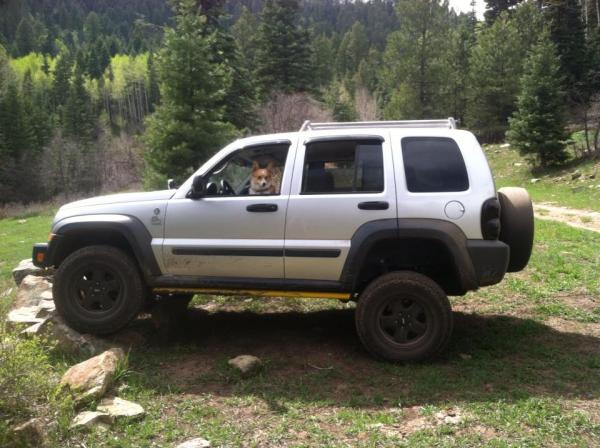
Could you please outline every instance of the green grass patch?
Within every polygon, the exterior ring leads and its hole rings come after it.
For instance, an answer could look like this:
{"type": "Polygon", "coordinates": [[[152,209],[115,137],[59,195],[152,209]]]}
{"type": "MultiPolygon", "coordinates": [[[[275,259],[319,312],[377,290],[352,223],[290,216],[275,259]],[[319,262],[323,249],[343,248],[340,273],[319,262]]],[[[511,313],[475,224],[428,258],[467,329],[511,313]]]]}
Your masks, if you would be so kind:
{"type": "Polygon", "coordinates": [[[529,192],[534,202],[546,202],[567,207],[600,211],[600,160],[578,160],[561,167],[532,171],[526,161],[519,156],[518,151],[509,147],[502,147],[502,145],[485,145],[484,150],[493,173],[497,188],[508,186],[514,186],[526,188],[529,192]],[[532,179],[537,179],[533,184],[532,179]]]}

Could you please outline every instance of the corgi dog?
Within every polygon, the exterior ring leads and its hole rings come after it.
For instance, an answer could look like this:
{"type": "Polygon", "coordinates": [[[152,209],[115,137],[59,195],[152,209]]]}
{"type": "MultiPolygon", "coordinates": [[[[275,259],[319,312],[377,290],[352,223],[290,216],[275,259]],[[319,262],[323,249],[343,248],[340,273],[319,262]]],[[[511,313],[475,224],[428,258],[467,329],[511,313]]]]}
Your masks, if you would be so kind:
{"type": "Polygon", "coordinates": [[[251,174],[249,193],[251,195],[266,195],[279,194],[281,179],[281,172],[280,168],[274,166],[273,161],[269,161],[266,168],[261,168],[258,162],[254,160],[252,167],[252,176],[251,174]]]}

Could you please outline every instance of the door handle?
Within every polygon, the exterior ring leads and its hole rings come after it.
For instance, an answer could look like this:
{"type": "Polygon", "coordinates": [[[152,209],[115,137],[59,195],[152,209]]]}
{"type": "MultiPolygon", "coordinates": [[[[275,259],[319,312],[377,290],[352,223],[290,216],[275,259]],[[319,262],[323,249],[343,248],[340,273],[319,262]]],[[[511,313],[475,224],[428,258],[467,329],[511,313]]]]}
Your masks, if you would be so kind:
{"type": "Polygon", "coordinates": [[[277,204],[251,204],[246,207],[247,212],[274,212],[278,210],[278,208],[277,204]]]}
{"type": "Polygon", "coordinates": [[[367,202],[362,202],[358,204],[358,208],[362,210],[387,210],[389,207],[389,203],[386,201],[369,201],[367,202]]]}

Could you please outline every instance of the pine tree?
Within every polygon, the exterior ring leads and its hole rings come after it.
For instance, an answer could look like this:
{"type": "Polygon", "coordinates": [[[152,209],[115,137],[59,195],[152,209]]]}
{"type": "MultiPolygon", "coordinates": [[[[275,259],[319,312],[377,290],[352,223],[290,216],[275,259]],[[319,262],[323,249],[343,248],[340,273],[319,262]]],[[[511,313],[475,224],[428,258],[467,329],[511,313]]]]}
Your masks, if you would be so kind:
{"type": "Polygon", "coordinates": [[[560,57],[561,71],[565,82],[564,86],[569,99],[575,99],[586,69],[586,54],[585,27],[582,18],[582,12],[579,0],[543,0],[545,16],[550,26],[550,33],[560,57]]]}
{"type": "Polygon", "coordinates": [[[232,124],[237,128],[241,130],[255,127],[257,123],[255,110],[257,93],[256,84],[251,74],[251,67],[248,63],[230,30],[224,28],[221,19],[222,12],[220,0],[205,0],[202,4],[201,10],[203,14],[207,14],[207,24],[205,28],[205,35],[214,36],[211,47],[212,62],[225,68],[228,72],[231,82],[223,97],[222,104],[224,108],[224,120],[232,124]]]}
{"type": "Polygon", "coordinates": [[[257,76],[263,97],[275,91],[290,92],[299,92],[311,90],[313,83],[311,61],[310,37],[308,32],[299,25],[299,5],[298,0],[266,0],[261,16],[261,22],[259,29],[257,76]]]}
{"type": "Polygon", "coordinates": [[[332,60],[335,60],[335,51],[333,47],[332,39],[323,34],[321,34],[314,39],[312,44],[313,48],[312,54],[313,56],[312,66],[314,67],[314,76],[315,84],[320,87],[325,86],[331,82],[335,72],[335,68],[332,64],[332,60]]]}
{"type": "Polygon", "coordinates": [[[338,82],[334,82],[329,88],[325,95],[325,101],[327,105],[332,112],[335,120],[344,122],[357,120],[357,116],[353,100],[347,89],[346,89],[342,83],[338,82]]]}
{"type": "Polygon", "coordinates": [[[513,146],[517,147],[523,156],[533,156],[536,163],[542,166],[555,165],[564,162],[567,158],[565,147],[568,137],[564,115],[564,94],[562,90],[561,68],[556,49],[554,45],[547,34],[543,34],[538,43],[532,50],[525,64],[525,70],[520,82],[520,92],[517,103],[517,110],[509,121],[508,139],[513,146]]]}
{"type": "Polygon", "coordinates": [[[448,115],[448,100],[443,95],[448,76],[444,56],[448,48],[450,17],[448,3],[437,0],[400,0],[397,5],[397,13],[402,25],[399,30],[390,34],[383,58],[383,67],[379,74],[382,89],[387,95],[388,100],[383,114],[387,119],[410,118],[428,118],[448,115]]]}
{"type": "Polygon", "coordinates": [[[507,11],[518,4],[524,0],[485,0],[486,4],[485,19],[488,24],[492,24],[503,12],[507,11]]]}
{"type": "Polygon", "coordinates": [[[246,68],[252,72],[257,68],[255,66],[257,58],[256,54],[257,50],[257,34],[258,22],[255,15],[254,15],[243,5],[242,11],[238,19],[231,28],[231,32],[241,55],[242,62],[246,68]]]}
{"type": "Polygon", "coordinates": [[[361,61],[367,56],[369,49],[369,41],[364,26],[357,20],[349,31],[345,33],[339,48],[336,61],[338,74],[343,77],[347,75],[352,75],[356,72],[361,61]]]}
{"type": "Polygon", "coordinates": [[[470,88],[469,83],[470,60],[473,48],[476,43],[476,36],[475,32],[476,20],[474,13],[458,17],[458,24],[450,31],[449,50],[446,54],[446,66],[449,73],[447,86],[448,90],[447,95],[450,100],[449,114],[464,123],[466,114],[468,94],[470,88]]]}
{"type": "Polygon", "coordinates": [[[212,62],[211,50],[215,38],[214,34],[205,35],[206,18],[197,14],[195,0],[182,0],[176,5],[175,28],[166,29],[163,48],[159,52],[157,67],[160,82],[161,102],[154,113],[147,120],[147,127],[144,138],[147,145],[145,156],[147,167],[145,178],[147,184],[153,186],[163,186],[168,176],[181,179],[188,175],[233,136],[234,129],[232,125],[224,121],[223,98],[232,81],[226,66],[212,62]]]}
{"type": "Polygon", "coordinates": [[[73,65],[72,58],[69,51],[64,47],[57,57],[53,73],[52,94],[53,103],[56,110],[63,105],[67,97],[66,93],[69,91],[70,81],[72,74],[72,69],[73,65]]]}
{"type": "Polygon", "coordinates": [[[35,88],[32,78],[31,73],[28,69],[23,77],[21,92],[22,92],[22,99],[24,114],[33,133],[34,141],[33,149],[37,152],[41,151],[42,147],[50,140],[52,121],[48,111],[48,105],[44,93],[41,88],[35,88]]]}
{"type": "Polygon", "coordinates": [[[62,125],[65,137],[66,136],[82,142],[89,142],[95,138],[97,124],[95,114],[93,109],[92,100],[84,85],[83,68],[77,64],[75,67],[73,77],[68,92],[67,99],[62,110],[62,125]]]}
{"type": "Polygon", "coordinates": [[[35,147],[35,137],[30,120],[26,113],[18,86],[16,78],[13,77],[7,80],[2,97],[0,112],[0,128],[2,131],[4,148],[2,152],[15,160],[18,160],[35,147]]]}
{"type": "Polygon", "coordinates": [[[156,106],[160,100],[160,93],[157,74],[155,64],[154,57],[154,53],[150,52],[148,56],[147,64],[148,84],[147,90],[148,94],[148,103],[150,112],[154,112],[156,106]]]}
{"type": "Polygon", "coordinates": [[[36,50],[36,33],[33,24],[33,19],[28,14],[22,18],[17,27],[15,38],[15,43],[18,55],[23,56],[36,50]]]}
{"type": "Polygon", "coordinates": [[[481,30],[477,36],[477,41],[472,50],[469,62],[468,97],[467,101],[466,124],[478,134],[484,141],[498,141],[505,137],[509,118],[516,108],[516,101],[519,90],[519,82],[527,55],[543,30],[543,17],[536,3],[529,1],[521,4],[509,12],[504,12],[492,25],[481,30]]]}

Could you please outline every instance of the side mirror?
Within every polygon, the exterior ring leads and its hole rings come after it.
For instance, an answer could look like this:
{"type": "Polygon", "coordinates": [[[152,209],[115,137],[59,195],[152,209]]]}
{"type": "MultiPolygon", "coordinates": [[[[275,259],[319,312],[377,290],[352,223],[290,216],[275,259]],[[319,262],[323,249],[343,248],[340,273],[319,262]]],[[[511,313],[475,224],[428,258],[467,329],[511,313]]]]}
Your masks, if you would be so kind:
{"type": "Polygon", "coordinates": [[[170,190],[179,188],[178,187],[177,182],[173,179],[168,179],[167,184],[167,188],[170,190]]]}
{"type": "Polygon", "coordinates": [[[192,187],[190,193],[190,197],[193,199],[198,199],[202,197],[206,194],[206,182],[202,176],[195,176],[192,183],[192,187]]]}

